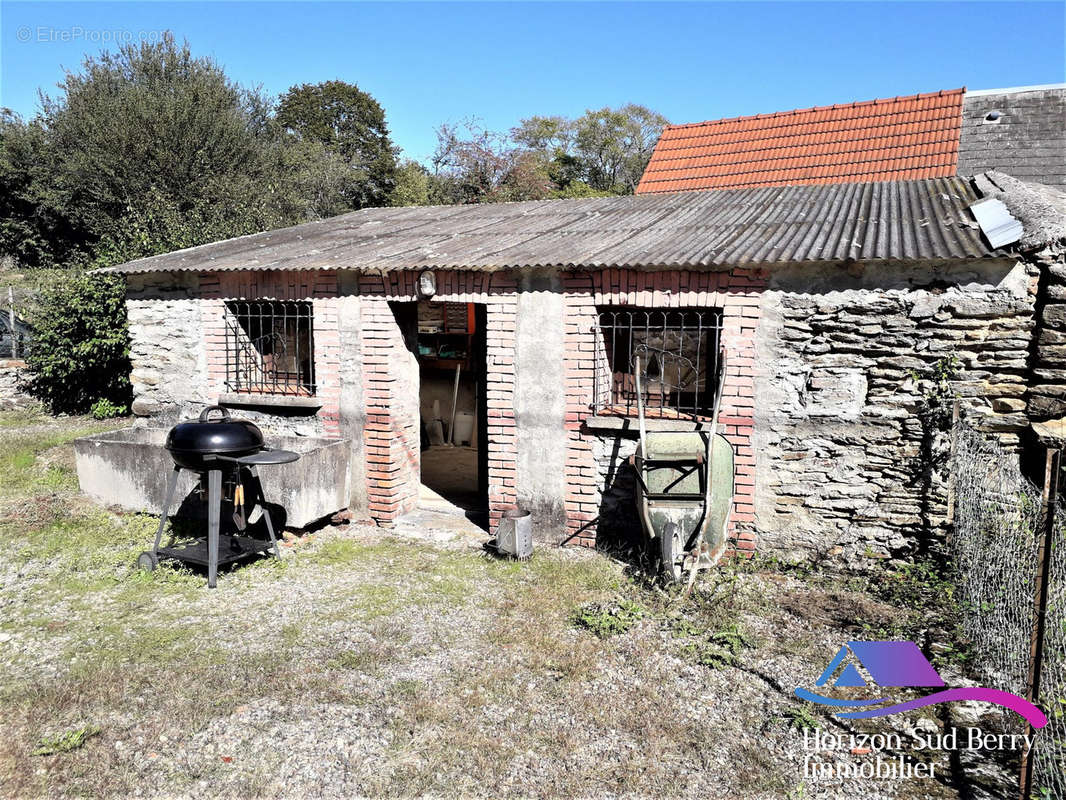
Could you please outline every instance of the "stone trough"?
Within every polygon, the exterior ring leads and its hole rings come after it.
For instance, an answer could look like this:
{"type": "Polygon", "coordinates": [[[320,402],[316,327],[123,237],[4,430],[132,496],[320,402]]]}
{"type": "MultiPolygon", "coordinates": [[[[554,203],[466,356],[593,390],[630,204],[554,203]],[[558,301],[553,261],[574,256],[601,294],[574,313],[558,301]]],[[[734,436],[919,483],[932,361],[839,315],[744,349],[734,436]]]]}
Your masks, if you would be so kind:
{"type": "MultiPolygon", "coordinates": [[[[97,502],[126,510],[160,514],[165,492],[166,479],[174,466],[170,456],[163,446],[168,432],[163,429],[145,427],[120,429],[80,438],[74,442],[78,479],[82,491],[97,502]]],[[[350,444],[347,440],[270,436],[268,442],[271,447],[295,451],[302,457],[294,463],[259,470],[265,495],[269,503],[282,506],[286,512],[285,527],[302,528],[347,507],[349,495],[349,468],[350,444]]],[[[183,470],[179,480],[179,498],[187,497],[196,485],[194,473],[183,470]]]]}

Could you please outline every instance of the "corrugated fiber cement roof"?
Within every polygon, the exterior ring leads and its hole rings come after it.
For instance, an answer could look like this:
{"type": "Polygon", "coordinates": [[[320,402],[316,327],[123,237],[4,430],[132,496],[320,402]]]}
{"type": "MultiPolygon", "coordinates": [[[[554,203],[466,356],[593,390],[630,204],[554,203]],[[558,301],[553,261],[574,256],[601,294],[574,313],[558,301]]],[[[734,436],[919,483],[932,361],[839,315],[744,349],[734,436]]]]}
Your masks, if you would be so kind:
{"type": "Polygon", "coordinates": [[[474,205],[366,209],[337,217],[140,259],[106,271],[124,273],[170,271],[352,269],[356,270],[447,269],[496,270],[544,266],[578,269],[621,267],[709,269],[794,263],[869,261],[959,260],[992,256],[967,206],[978,198],[970,183],[958,177],[932,180],[777,187],[724,191],[474,205]]]}

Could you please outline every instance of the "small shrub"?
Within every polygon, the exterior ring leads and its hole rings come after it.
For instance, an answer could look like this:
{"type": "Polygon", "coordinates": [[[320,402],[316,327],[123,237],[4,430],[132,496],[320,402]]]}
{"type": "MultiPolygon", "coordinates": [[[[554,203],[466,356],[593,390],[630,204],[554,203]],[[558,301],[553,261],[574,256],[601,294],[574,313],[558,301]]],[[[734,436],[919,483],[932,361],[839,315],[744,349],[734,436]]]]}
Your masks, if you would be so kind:
{"type": "Polygon", "coordinates": [[[116,404],[105,398],[102,398],[93,403],[90,409],[90,415],[95,419],[100,420],[104,420],[126,415],[128,412],[128,406],[116,404]]]}
{"type": "Polygon", "coordinates": [[[737,659],[733,652],[706,641],[698,641],[686,644],[681,649],[681,655],[696,664],[714,669],[719,669],[737,665],[737,659]]]}
{"type": "Polygon", "coordinates": [[[90,725],[70,730],[58,735],[42,737],[31,755],[51,755],[69,752],[80,748],[90,738],[100,733],[101,729],[94,725],[90,725]]]}
{"type": "Polygon", "coordinates": [[[124,281],[115,277],[74,273],[62,278],[44,290],[33,311],[35,331],[34,345],[26,359],[31,375],[29,389],[54,412],[85,413],[96,401],[105,400],[118,406],[129,405],[130,399],[128,344],[124,281]]]}
{"type": "Polygon", "coordinates": [[[789,728],[802,731],[805,730],[817,730],[820,726],[818,719],[814,716],[806,706],[797,706],[787,710],[784,717],[789,728]]]}
{"type": "Polygon", "coordinates": [[[645,609],[631,601],[622,599],[615,603],[607,605],[596,603],[587,604],[575,610],[572,621],[575,626],[587,629],[602,639],[626,632],[634,626],[638,621],[646,616],[645,609]]]}
{"type": "MultiPolygon", "coordinates": [[[[741,650],[752,647],[749,641],[739,630],[735,624],[727,628],[711,634],[699,640],[685,644],[681,649],[681,654],[695,663],[715,669],[719,669],[729,666],[735,666],[738,662],[738,656],[741,650]]],[[[675,632],[679,629],[675,626],[675,632]]]]}

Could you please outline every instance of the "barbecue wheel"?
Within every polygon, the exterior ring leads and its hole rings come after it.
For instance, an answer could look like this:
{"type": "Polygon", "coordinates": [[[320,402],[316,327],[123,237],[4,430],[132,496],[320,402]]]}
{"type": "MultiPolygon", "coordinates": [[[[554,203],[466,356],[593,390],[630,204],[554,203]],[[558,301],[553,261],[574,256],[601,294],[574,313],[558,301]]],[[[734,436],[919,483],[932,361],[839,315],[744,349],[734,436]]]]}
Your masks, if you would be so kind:
{"type": "Polygon", "coordinates": [[[150,551],[144,551],[138,556],[137,563],[138,567],[144,571],[151,572],[155,570],[158,565],[158,556],[154,553],[150,551]]]}
{"type": "Polygon", "coordinates": [[[680,582],[682,578],[682,570],[685,554],[683,549],[684,545],[679,527],[674,523],[666,523],[660,536],[662,552],[662,563],[661,567],[664,578],[669,582],[680,582]]]}

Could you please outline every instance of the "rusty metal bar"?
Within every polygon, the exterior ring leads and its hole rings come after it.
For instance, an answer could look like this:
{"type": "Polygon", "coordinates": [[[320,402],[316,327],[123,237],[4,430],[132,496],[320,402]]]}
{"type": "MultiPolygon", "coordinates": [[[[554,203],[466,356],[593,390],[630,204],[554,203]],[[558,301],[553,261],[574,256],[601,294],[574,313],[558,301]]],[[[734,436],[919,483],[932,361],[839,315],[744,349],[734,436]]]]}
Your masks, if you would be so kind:
{"type": "Polygon", "coordinates": [[[231,301],[226,304],[226,340],[224,344],[226,383],[228,389],[237,392],[312,395],[316,392],[314,360],[314,341],[313,311],[310,301],[231,301]]]}
{"type": "Polygon", "coordinates": [[[624,311],[601,309],[592,332],[605,351],[602,357],[597,353],[597,365],[594,371],[592,407],[594,414],[612,407],[630,417],[641,400],[650,408],[667,409],[694,416],[709,413],[703,406],[711,400],[706,388],[717,376],[723,318],[721,309],[636,309],[624,311]],[[634,380],[635,358],[639,355],[642,363],[641,388],[637,390],[634,380]]]}
{"type": "MultiPolygon", "coordinates": [[[[1049,448],[1046,453],[1045,468],[1042,497],[1042,514],[1044,527],[1039,544],[1034,595],[1034,626],[1031,644],[1029,677],[1026,696],[1030,703],[1037,704],[1040,696],[1041,675],[1043,664],[1050,567],[1054,537],[1055,520],[1058,500],[1062,450],[1049,448]]],[[[1020,800],[1029,800],[1032,791],[1033,771],[1032,748],[1027,748],[1023,756],[1020,777],[1020,800]]],[[[1030,723],[1027,730],[1031,737],[1034,733],[1034,729],[1030,723]]]]}

